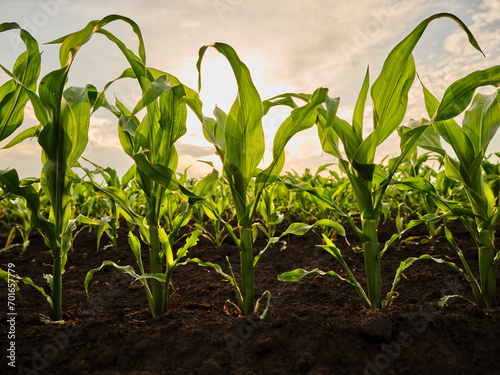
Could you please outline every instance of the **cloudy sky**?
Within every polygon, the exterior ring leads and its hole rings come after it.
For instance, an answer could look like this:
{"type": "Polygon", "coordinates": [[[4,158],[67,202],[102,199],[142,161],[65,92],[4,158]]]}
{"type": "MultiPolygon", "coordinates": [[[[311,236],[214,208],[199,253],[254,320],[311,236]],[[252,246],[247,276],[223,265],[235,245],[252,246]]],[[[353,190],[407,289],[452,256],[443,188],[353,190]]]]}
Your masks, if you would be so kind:
{"type": "MultiPolygon", "coordinates": [[[[380,1],[356,0],[344,1],[322,0],[309,1],[261,0],[113,0],[105,2],[94,0],[1,0],[0,5],[0,22],[16,22],[26,29],[42,44],[82,28],[90,21],[113,13],[130,17],[140,25],[146,45],[148,65],[174,74],[190,87],[197,88],[196,60],[201,46],[218,41],[231,44],[249,68],[262,99],[286,92],[312,93],[318,87],[329,87],[330,96],[341,97],[339,116],[349,121],[366,69],[369,65],[372,83],[378,75],[384,60],[392,48],[426,17],[439,12],[453,12],[468,25],[486,54],[486,58],[469,45],[465,35],[452,20],[440,19],[430,24],[414,53],[418,75],[427,86],[439,99],[451,83],[472,71],[500,64],[500,0],[384,0],[380,1]]],[[[128,65],[119,50],[101,35],[96,35],[78,54],[71,71],[69,85],[93,84],[100,90],[107,82],[117,77],[128,65]]],[[[91,121],[89,146],[84,155],[96,163],[115,168],[122,175],[132,163],[121,149],[117,136],[116,123],[110,115],[100,109],[91,121]]],[[[203,81],[201,94],[205,115],[211,115],[215,104],[227,111],[236,97],[236,86],[229,65],[215,50],[209,50],[202,65],[203,81]]],[[[179,171],[190,166],[192,176],[206,173],[205,165],[196,160],[217,161],[213,148],[203,138],[201,127],[194,116],[189,116],[187,134],[178,141],[179,171]]],[[[301,171],[334,161],[327,155],[322,154],[316,131],[312,129],[297,136],[288,144],[286,168],[301,171]]],[[[9,150],[0,150],[1,169],[8,167],[17,168],[22,176],[37,176],[40,170],[40,149],[34,139],[9,150]]],[[[0,33],[0,63],[10,68],[23,48],[17,32],[0,33]]],[[[274,133],[289,113],[284,109],[278,109],[265,117],[264,124],[267,148],[271,150],[274,133]]],[[[112,86],[111,93],[132,108],[140,96],[140,90],[130,82],[112,86]]],[[[425,117],[420,85],[416,82],[411,92],[407,118],[425,117]]],[[[58,67],[58,47],[53,45],[42,45],[42,76],[58,67]]],[[[134,51],[137,47],[136,38],[127,25],[116,23],[108,27],[134,51]]],[[[399,149],[398,140],[392,137],[378,149],[378,159],[399,149]]],[[[27,108],[24,128],[36,124],[32,110],[27,108]]],[[[371,103],[367,104],[365,127],[371,129],[371,103]]],[[[490,147],[491,152],[500,152],[500,141],[496,140],[490,147]]],[[[271,161],[268,151],[263,165],[271,161]]],[[[0,82],[5,82],[6,76],[0,74],[0,82]]]]}

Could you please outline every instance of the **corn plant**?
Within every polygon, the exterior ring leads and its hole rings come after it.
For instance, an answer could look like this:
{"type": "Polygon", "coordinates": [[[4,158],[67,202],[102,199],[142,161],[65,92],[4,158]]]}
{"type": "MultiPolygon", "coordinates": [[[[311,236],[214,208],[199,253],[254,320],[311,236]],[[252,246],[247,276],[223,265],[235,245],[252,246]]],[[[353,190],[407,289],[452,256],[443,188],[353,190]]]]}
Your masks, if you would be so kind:
{"type": "Polygon", "coordinates": [[[308,103],[302,107],[294,109],[291,114],[280,126],[275,137],[273,147],[273,162],[262,172],[257,168],[262,159],[265,147],[262,121],[265,111],[260,96],[253,83],[248,68],[239,58],[233,48],[224,43],[215,43],[201,48],[197,65],[199,73],[199,89],[201,89],[201,62],[206,51],[210,46],[227,58],[235,76],[238,88],[238,95],[227,115],[217,107],[214,112],[215,118],[203,118],[203,129],[206,139],[214,145],[223,165],[223,175],[229,185],[238,223],[238,237],[229,225],[225,226],[238,248],[240,256],[241,290],[237,284],[230,263],[229,267],[231,275],[224,274],[219,266],[204,264],[214,268],[231,282],[236,294],[238,308],[243,315],[251,315],[257,310],[259,302],[266,294],[269,298],[270,293],[266,292],[255,302],[254,270],[262,252],[254,259],[252,227],[259,203],[265,188],[275,181],[282,169],[285,161],[284,148],[291,137],[298,132],[313,126],[317,115],[317,107],[325,100],[327,89],[320,88],[308,97],[308,103]],[[249,190],[250,182],[255,176],[255,183],[252,196],[249,190]]]}
{"type": "MultiPolygon", "coordinates": [[[[141,239],[148,247],[150,261],[148,273],[142,262],[140,241],[131,231],[129,234],[129,242],[136,259],[140,273],[136,273],[131,266],[118,266],[115,262],[106,261],[97,269],[88,272],[85,282],[86,289],[94,274],[105,266],[114,266],[118,271],[127,273],[140,281],[144,286],[152,315],[157,316],[167,311],[172,295],[169,288],[173,272],[181,263],[189,248],[195,244],[200,233],[196,231],[188,238],[185,245],[174,255],[173,246],[178,229],[189,220],[192,210],[185,205],[183,211],[176,219],[171,233],[167,234],[160,224],[166,210],[166,191],[182,189],[175,176],[178,157],[174,144],[186,131],[187,104],[201,118],[201,103],[196,92],[181,84],[177,78],[169,74],[146,66],[146,56],[141,31],[133,21],[125,17],[111,15],[99,21],[92,21],[84,29],[59,39],[53,43],[61,43],[61,51],[70,51],[75,40],[88,41],[94,33],[101,33],[118,46],[131,66],[117,79],[136,78],[144,95],[131,112],[117,99],[115,105],[110,105],[104,95],[106,91],[115,80],[109,82],[97,98],[95,108],[105,107],[117,116],[119,123],[118,130],[120,141],[124,150],[135,162],[134,177],[135,182],[145,196],[146,200],[144,217],[133,211],[125,193],[115,186],[102,187],[95,183],[91,171],[86,172],[95,190],[101,195],[111,199],[120,207],[120,214],[128,221],[138,226],[141,239]],[[102,27],[113,20],[122,20],[129,24],[139,39],[138,56],[114,35],[102,27]],[[147,109],[143,120],[139,121],[136,114],[143,109],[147,109]]],[[[196,185],[194,193],[184,188],[183,192],[192,200],[209,193],[218,174],[214,171],[196,185]]]]}
{"type": "MultiPolygon", "coordinates": [[[[294,192],[292,189],[288,189],[288,201],[286,204],[286,208],[285,214],[287,222],[296,221],[307,223],[314,222],[316,215],[315,210],[317,206],[311,195],[306,195],[294,192]]],[[[306,173],[302,176],[295,172],[287,172],[280,177],[280,181],[285,181],[289,183],[298,185],[303,181],[307,181],[306,173]]]]}
{"type": "Polygon", "coordinates": [[[213,243],[216,247],[220,247],[229,234],[219,218],[218,217],[222,218],[227,223],[231,223],[236,215],[234,208],[230,204],[230,194],[229,187],[223,179],[219,179],[215,189],[211,194],[205,198],[211,201],[210,207],[216,211],[215,214],[204,205],[198,205],[198,213],[195,219],[195,227],[203,231],[203,236],[213,243]],[[207,229],[207,222],[210,223],[213,230],[213,234],[207,229]]]}
{"type": "MultiPolygon", "coordinates": [[[[0,32],[15,30],[19,30],[21,38],[27,49],[17,59],[11,72],[6,69],[2,64],[0,67],[12,78],[0,87],[0,141],[4,140],[11,135],[22,125],[24,116],[24,110],[30,95],[30,91],[36,90],[37,83],[40,71],[41,57],[37,41],[25,30],[15,23],[4,23],[0,25],[0,32]]],[[[21,214],[20,218],[24,225],[16,224],[11,227],[5,246],[2,251],[17,245],[12,243],[16,231],[20,233],[23,238],[22,249],[21,253],[25,251],[29,243],[29,238],[32,228],[25,203],[20,198],[13,198],[13,203],[21,214]]],[[[16,144],[18,137],[23,137],[23,132],[2,148],[7,149],[16,144]]],[[[9,198],[10,194],[4,194],[0,199],[9,198]]],[[[28,129],[29,134],[32,130],[28,129]]]]}
{"type": "MultiPolygon", "coordinates": [[[[102,236],[105,233],[111,242],[103,248],[105,249],[109,247],[117,248],[118,230],[120,226],[120,213],[116,201],[110,197],[104,198],[96,194],[91,184],[84,182],[79,182],[74,185],[74,197],[77,207],[77,209],[80,214],[90,218],[99,218],[96,235],[97,237],[97,249],[99,249],[102,236]]],[[[101,176],[108,187],[115,187],[119,189],[123,186],[115,170],[109,167],[105,168],[99,166],[84,158],[83,159],[88,162],[95,168],[91,174],[101,176]]]]}
{"type": "Polygon", "coordinates": [[[275,236],[276,226],[282,223],[284,218],[284,214],[280,211],[284,209],[281,207],[276,207],[275,202],[275,197],[279,197],[279,189],[282,187],[278,184],[274,184],[268,188],[263,190],[261,200],[257,207],[258,214],[259,214],[262,222],[256,222],[257,227],[264,233],[265,233],[268,238],[269,239],[275,236]]]}
{"type": "MultiPolygon", "coordinates": [[[[398,232],[402,233],[404,229],[415,216],[421,218],[426,215],[439,214],[439,208],[434,201],[431,196],[417,189],[400,191],[395,185],[392,189],[393,194],[391,198],[397,205],[397,215],[395,219],[398,232]]],[[[429,152],[419,156],[415,153],[411,160],[401,165],[395,179],[400,180],[417,177],[433,182],[437,187],[438,173],[426,163],[430,161],[438,161],[438,171],[444,166],[444,158],[438,156],[435,160],[429,152]]],[[[424,236],[412,236],[405,239],[404,242],[413,242],[417,240],[422,244],[427,243],[433,245],[442,229],[442,225],[436,226],[436,222],[424,222],[428,230],[428,234],[424,236]]],[[[441,180],[439,184],[443,184],[445,180],[441,180]]]]}
{"type": "MultiPolygon", "coordinates": [[[[416,72],[412,52],[429,23],[438,18],[446,17],[452,19],[467,33],[470,43],[477,49],[481,51],[474,37],[464,23],[454,15],[446,13],[440,13],[425,19],[404,39],[391,51],[385,61],[381,73],[370,89],[373,103],[373,131],[363,139],[363,126],[364,110],[369,88],[369,72],[367,71],[354,111],[352,125],[336,116],[340,99],[327,99],[326,110],[320,111],[317,125],[319,137],[324,151],[338,158],[341,170],[347,175],[356,199],[362,227],[358,228],[353,219],[343,212],[323,189],[312,187],[298,187],[321,198],[323,202],[343,216],[351,226],[363,244],[364,259],[368,293],[366,293],[347,266],[339,249],[330,240],[322,247],[339,261],[349,276],[348,282],[354,286],[365,307],[372,309],[377,309],[388,305],[394,294],[390,292],[384,301],[382,295],[381,270],[381,260],[388,247],[380,251],[377,230],[383,209],[384,195],[387,189],[393,182],[393,177],[401,163],[409,159],[413,153],[417,140],[430,124],[422,124],[401,136],[401,155],[389,161],[389,169],[385,171],[374,163],[377,147],[392,134],[396,131],[404,119],[408,102],[408,92],[414,81],[416,72]],[[345,155],[340,150],[338,141],[342,143],[345,155]]],[[[280,280],[296,281],[311,273],[323,273],[318,270],[309,271],[296,270],[279,276],[280,280]]],[[[344,279],[331,270],[329,274],[344,279]]]]}
{"type": "Polygon", "coordinates": [[[38,88],[38,95],[26,86],[14,75],[7,72],[14,80],[26,90],[40,124],[25,131],[13,140],[10,145],[18,143],[27,138],[38,135],[38,141],[43,150],[42,156],[43,166],[40,181],[43,190],[50,202],[50,214],[48,220],[39,212],[40,204],[38,196],[32,186],[21,186],[17,173],[13,171],[0,171],[0,183],[4,191],[22,196],[26,199],[31,219],[35,226],[43,232],[46,244],[50,247],[53,260],[53,274],[50,279],[52,295],[48,300],[51,320],[62,321],[62,276],[68,252],[71,247],[71,234],[75,227],[77,219],[73,218],[73,212],[71,188],[74,174],[71,168],[78,165],[78,161],[86,146],[88,139],[88,129],[92,110],[102,105],[103,96],[98,94],[95,88],[89,85],[83,88],[71,87],[64,90],[72,63],[81,46],[88,42],[94,33],[103,33],[120,47],[126,48],[111,34],[102,28],[110,22],[121,20],[130,24],[140,39],[140,52],[145,53],[139,28],[130,19],[112,14],[99,21],[93,21],[83,30],[59,39],[51,43],[61,44],[59,52],[61,68],[47,74],[41,81],[38,88]]]}
{"type": "Polygon", "coordinates": [[[38,141],[43,150],[42,158],[43,166],[40,181],[41,186],[51,205],[49,218],[43,217],[39,211],[40,205],[35,189],[29,186],[19,186],[20,181],[15,171],[1,171],[0,180],[3,190],[23,197],[27,200],[27,204],[33,224],[42,231],[53,258],[53,274],[50,279],[52,292],[52,297],[48,299],[51,320],[62,321],[62,276],[71,242],[70,237],[74,222],[72,205],[71,188],[73,173],[71,168],[75,166],[87,143],[91,109],[96,96],[95,89],[90,86],[83,88],[72,87],[64,90],[71,64],[80,45],[78,41],[73,41],[65,54],[61,54],[62,68],[47,74],[41,81],[38,88],[38,97],[32,89],[29,96],[42,127],[33,127],[22,133],[14,140],[17,143],[39,132],[38,141]]]}
{"type": "MultiPolygon", "coordinates": [[[[445,171],[447,176],[459,182],[464,187],[471,210],[464,210],[461,218],[477,244],[478,250],[480,280],[478,284],[462,255],[461,258],[467,273],[466,279],[471,283],[477,303],[482,307],[492,308],[496,306],[496,268],[500,255],[494,246],[496,225],[500,216],[497,198],[485,180],[483,165],[489,144],[500,126],[500,90],[488,95],[478,94],[473,98],[475,89],[480,86],[491,85],[500,86],[500,66],[495,66],[486,70],[474,72],[452,84],[446,91],[441,104],[423,85],[427,113],[432,117],[433,125],[419,145],[424,148],[437,152],[445,158],[445,171]],[[451,158],[440,146],[441,138],[452,147],[458,159],[451,158]],[[472,100],[471,107],[466,111],[461,127],[452,119],[466,108],[472,100]]],[[[427,186],[424,190],[434,198],[438,203],[442,200],[431,187],[427,186]]],[[[462,254],[451,234],[447,232],[447,237],[458,253],[462,254]]]]}

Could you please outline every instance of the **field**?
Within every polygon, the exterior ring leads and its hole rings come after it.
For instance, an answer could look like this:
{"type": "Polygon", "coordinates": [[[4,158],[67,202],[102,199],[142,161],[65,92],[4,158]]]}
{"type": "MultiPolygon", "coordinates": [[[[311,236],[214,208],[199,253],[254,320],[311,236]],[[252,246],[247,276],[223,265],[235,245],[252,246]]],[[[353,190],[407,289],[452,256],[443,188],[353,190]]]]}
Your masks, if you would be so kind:
{"type": "Polygon", "coordinates": [[[420,120],[405,119],[409,90],[417,77],[412,52],[430,22],[449,17],[462,29],[472,48],[483,51],[466,25],[453,14],[441,13],[425,19],[392,50],[373,84],[367,69],[351,122],[337,117],[341,99],[328,96],[329,89],[320,87],[311,94],[286,93],[263,101],[253,83],[250,71],[232,47],[222,42],[200,47],[197,68],[200,79],[198,92],[184,85],[178,77],[146,65],[146,51],[139,26],[129,18],[112,15],[53,42],[60,45],[60,68],[39,79],[41,56],[36,39],[13,22],[0,25],[0,32],[18,32],[27,49],[6,73],[12,78],[0,87],[0,140],[10,139],[3,152],[32,137],[37,138],[44,163],[40,175],[21,179],[15,169],[0,170],[0,237],[4,245],[0,252],[0,273],[6,330],[2,338],[2,370],[20,373],[131,374],[221,373],[398,374],[440,373],[445,374],[498,373],[500,326],[497,234],[499,217],[500,163],[487,151],[500,125],[500,90],[489,94],[475,93],[481,86],[500,86],[500,66],[473,72],[450,84],[439,100],[421,83],[427,111],[420,120]],[[119,48],[131,67],[104,87],[65,87],[73,59],[98,32],[119,48]],[[81,157],[87,145],[91,115],[99,109],[114,114],[122,149],[135,163],[125,175],[81,157]],[[238,84],[238,95],[228,113],[216,107],[212,117],[205,116],[199,96],[204,55],[210,48],[227,58],[238,84]],[[186,132],[187,111],[195,113],[203,133],[221,159],[222,171],[215,169],[202,178],[192,179],[176,169],[181,155],[174,145],[186,132]],[[287,142],[303,130],[317,128],[318,146],[336,162],[302,174],[284,169],[287,142]],[[261,169],[265,146],[262,118],[277,106],[288,106],[290,113],[275,132],[272,161],[261,169]],[[136,79],[143,96],[132,110],[106,92],[116,80],[136,79]],[[129,24],[140,42],[136,54],[105,27],[113,21],[129,24]],[[394,133],[400,137],[399,156],[376,163],[376,148],[394,133]],[[18,133],[29,101],[40,124],[18,133]],[[365,109],[369,96],[373,104],[373,130],[367,135],[365,109]]]}

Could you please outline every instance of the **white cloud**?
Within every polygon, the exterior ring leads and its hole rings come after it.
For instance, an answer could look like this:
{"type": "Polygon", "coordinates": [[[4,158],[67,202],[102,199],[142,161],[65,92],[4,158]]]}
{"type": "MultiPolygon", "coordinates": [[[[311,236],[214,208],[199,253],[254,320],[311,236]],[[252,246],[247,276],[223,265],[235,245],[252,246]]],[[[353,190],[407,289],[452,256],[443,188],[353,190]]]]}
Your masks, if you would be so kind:
{"type": "Polygon", "coordinates": [[[481,27],[500,21],[500,2],[497,0],[483,0],[479,7],[482,11],[474,15],[473,18],[476,26],[481,27]]]}

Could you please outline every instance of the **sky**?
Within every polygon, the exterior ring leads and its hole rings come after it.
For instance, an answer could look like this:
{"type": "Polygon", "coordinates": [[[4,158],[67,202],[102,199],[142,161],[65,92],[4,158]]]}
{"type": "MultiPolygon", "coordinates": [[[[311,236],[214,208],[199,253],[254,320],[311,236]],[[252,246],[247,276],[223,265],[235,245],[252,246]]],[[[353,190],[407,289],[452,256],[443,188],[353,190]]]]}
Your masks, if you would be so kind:
{"type": "MultiPolygon", "coordinates": [[[[140,26],[145,41],[148,65],[176,75],[185,85],[196,89],[198,76],[196,64],[200,47],[216,42],[229,43],[248,67],[262,100],[285,92],[310,93],[320,87],[328,88],[330,97],[340,97],[339,116],[349,122],[367,67],[373,84],[380,71],[386,56],[421,21],[434,13],[447,12],[455,14],[471,29],[487,58],[469,45],[465,33],[450,19],[437,19],[429,25],[414,52],[417,73],[428,89],[439,99],[450,84],[473,71],[500,64],[500,0],[384,0],[380,1],[358,0],[344,1],[322,0],[245,0],[113,0],[105,2],[94,0],[1,0],[0,5],[0,22],[16,22],[31,33],[39,43],[42,51],[42,76],[58,68],[58,46],[43,44],[83,28],[89,21],[100,19],[110,14],[120,14],[131,18],[140,26]]],[[[100,91],[107,82],[119,76],[128,66],[121,52],[101,35],[96,35],[78,53],[70,72],[68,86],[83,86],[92,82],[100,91]]],[[[124,153],[118,140],[116,120],[105,110],[99,110],[92,116],[88,146],[83,156],[102,166],[115,168],[120,176],[132,165],[132,160],[124,153]]],[[[235,98],[237,90],[233,74],[227,61],[213,49],[209,49],[203,61],[201,97],[205,116],[212,116],[215,104],[227,112],[235,98]]],[[[201,125],[194,115],[188,115],[187,133],[175,144],[179,153],[179,171],[189,168],[190,176],[202,176],[210,171],[208,166],[198,160],[212,161],[219,168],[220,163],[212,145],[203,138],[201,125]]],[[[332,156],[322,153],[316,129],[312,128],[295,136],[287,145],[285,170],[293,170],[302,173],[307,167],[314,172],[320,165],[335,162],[332,156]]],[[[35,139],[6,150],[0,150],[1,169],[16,168],[22,177],[38,176],[41,168],[41,150],[35,139]]],[[[272,159],[272,141],[279,126],[290,113],[284,107],[272,110],[263,120],[263,124],[267,150],[261,166],[265,167],[272,159]]],[[[23,49],[18,32],[11,31],[0,34],[0,64],[10,68],[23,49]]],[[[112,86],[108,92],[112,101],[114,96],[131,108],[140,98],[140,88],[133,82],[121,82],[112,86]]],[[[405,121],[426,117],[421,86],[417,79],[410,93],[410,100],[405,121]]],[[[118,36],[132,50],[137,51],[137,39],[127,24],[115,22],[106,27],[118,36]]],[[[399,140],[394,134],[377,149],[377,161],[387,155],[396,156],[399,149],[399,140]]],[[[37,123],[32,109],[27,106],[24,124],[16,133],[37,123]]],[[[372,130],[370,98],[365,113],[365,134],[372,130]]],[[[495,137],[488,152],[500,152],[500,139],[495,137]]],[[[7,80],[6,74],[0,74],[0,84],[7,80]]],[[[481,92],[492,93],[494,88],[485,88],[481,92]]]]}

